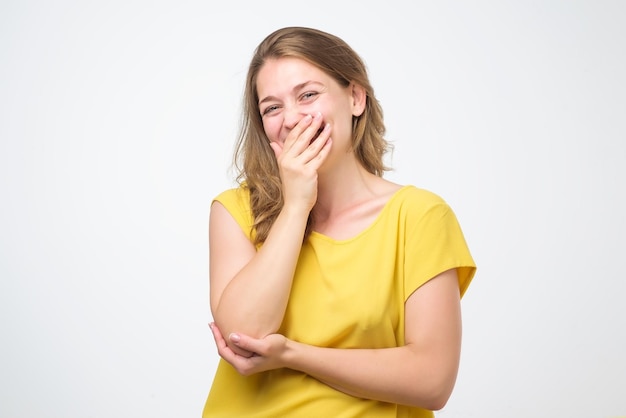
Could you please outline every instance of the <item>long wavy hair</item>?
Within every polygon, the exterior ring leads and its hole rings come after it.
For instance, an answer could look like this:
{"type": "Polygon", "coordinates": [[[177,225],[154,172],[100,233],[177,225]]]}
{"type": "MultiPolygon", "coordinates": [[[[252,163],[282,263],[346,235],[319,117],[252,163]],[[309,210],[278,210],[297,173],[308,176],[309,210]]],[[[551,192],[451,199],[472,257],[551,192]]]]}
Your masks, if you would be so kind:
{"type": "MultiPolygon", "coordinates": [[[[259,245],[265,241],[273,224],[284,204],[281,181],[276,158],[265,133],[258,104],[257,77],[260,70],[267,60],[288,57],[302,59],[317,67],[333,78],[342,86],[347,87],[352,82],[363,87],[366,93],[366,103],[364,112],[359,116],[353,118],[352,141],[352,149],[358,160],[368,172],[381,176],[389,169],[384,165],[383,157],[392,147],[384,138],[385,130],[382,108],[376,98],[368,76],[365,64],[356,52],[343,40],[333,35],[316,29],[300,27],[286,27],[271,33],[256,48],[248,70],[243,99],[243,111],[239,136],[236,144],[234,160],[238,183],[249,190],[252,214],[254,219],[252,235],[255,244],[259,245]]],[[[310,233],[312,220],[310,214],[304,238],[310,233]]]]}

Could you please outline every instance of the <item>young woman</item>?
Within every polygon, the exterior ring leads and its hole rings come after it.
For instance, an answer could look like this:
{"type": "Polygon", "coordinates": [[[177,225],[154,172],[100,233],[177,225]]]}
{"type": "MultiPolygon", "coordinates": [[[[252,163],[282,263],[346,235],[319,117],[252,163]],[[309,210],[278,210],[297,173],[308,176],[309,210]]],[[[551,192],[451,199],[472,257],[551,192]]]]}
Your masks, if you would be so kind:
{"type": "Polygon", "coordinates": [[[257,48],[249,68],[246,84],[244,117],[238,147],[239,187],[220,193],[211,206],[209,229],[211,326],[221,358],[202,417],[430,417],[447,402],[456,381],[461,347],[460,299],[475,273],[475,265],[453,211],[439,196],[414,186],[395,184],[383,178],[383,156],[388,149],[382,115],[362,60],[344,41],[330,34],[309,28],[291,27],[273,32],[257,48]]]}

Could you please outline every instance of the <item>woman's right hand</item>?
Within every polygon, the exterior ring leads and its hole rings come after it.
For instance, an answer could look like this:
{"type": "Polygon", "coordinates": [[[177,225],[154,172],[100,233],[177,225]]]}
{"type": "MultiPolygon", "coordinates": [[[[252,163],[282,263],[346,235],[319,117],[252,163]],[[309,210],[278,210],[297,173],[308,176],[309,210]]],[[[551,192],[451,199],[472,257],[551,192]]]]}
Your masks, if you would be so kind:
{"type": "Polygon", "coordinates": [[[278,162],[283,189],[284,203],[285,207],[291,207],[306,211],[307,215],[315,204],[317,197],[317,171],[327,158],[332,144],[330,123],[324,124],[322,114],[318,112],[315,116],[305,115],[291,131],[283,143],[275,142],[270,143],[278,162]]]}

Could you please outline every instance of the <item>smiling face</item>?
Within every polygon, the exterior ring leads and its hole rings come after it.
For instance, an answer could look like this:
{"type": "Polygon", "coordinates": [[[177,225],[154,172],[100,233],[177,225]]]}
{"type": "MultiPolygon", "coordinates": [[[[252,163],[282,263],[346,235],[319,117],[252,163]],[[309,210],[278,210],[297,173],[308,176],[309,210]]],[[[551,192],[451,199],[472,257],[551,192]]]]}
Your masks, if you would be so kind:
{"type": "Polygon", "coordinates": [[[282,144],[293,127],[306,115],[314,115],[319,111],[322,115],[324,122],[331,124],[331,136],[334,148],[346,150],[350,149],[352,136],[352,117],[362,114],[365,104],[365,94],[360,87],[352,84],[345,87],[320,69],[306,61],[296,58],[267,59],[258,73],[256,86],[260,112],[264,130],[270,142],[278,142],[282,144]]]}

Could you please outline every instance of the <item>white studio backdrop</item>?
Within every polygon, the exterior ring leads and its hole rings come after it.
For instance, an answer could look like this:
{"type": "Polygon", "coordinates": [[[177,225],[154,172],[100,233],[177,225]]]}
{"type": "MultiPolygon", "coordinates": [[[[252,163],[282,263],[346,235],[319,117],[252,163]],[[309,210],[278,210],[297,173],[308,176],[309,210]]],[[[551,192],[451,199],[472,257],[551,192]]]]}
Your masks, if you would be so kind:
{"type": "Polygon", "coordinates": [[[525,417],[612,418],[626,415],[626,320],[623,271],[626,206],[626,4],[618,1],[337,2],[324,0],[296,6],[293,2],[111,1],[8,1],[0,3],[0,330],[0,416],[9,418],[46,417],[199,417],[218,360],[208,328],[207,230],[210,199],[233,184],[229,168],[237,128],[245,71],[254,47],[270,32],[282,26],[305,25],[329,31],[345,39],[363,56],[385,113],[389,139],[395,144],[389,179],[426,188],[443,196],[457,212],[479,270],[463,301],[465,329],[462,364],[455,392],[438,417],[479,418],[525,417]]]}

